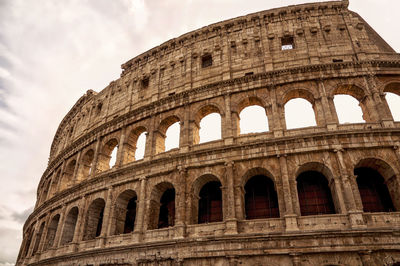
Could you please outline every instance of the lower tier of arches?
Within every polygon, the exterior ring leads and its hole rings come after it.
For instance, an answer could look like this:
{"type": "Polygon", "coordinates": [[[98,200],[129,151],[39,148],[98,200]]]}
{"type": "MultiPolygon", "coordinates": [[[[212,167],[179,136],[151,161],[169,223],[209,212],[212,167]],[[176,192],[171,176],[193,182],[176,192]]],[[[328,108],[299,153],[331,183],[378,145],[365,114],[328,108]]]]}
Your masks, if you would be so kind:
{"type": "Polygon", "coordinates": [[[309,265],[350,265],[354,266],[393,265],[400,262],[400,244],[399,231],[394,231],[390,229],[383,229],[371,231],[361,230],[348,231],[334,230],[323,233],[300,233],[264,234],[225,235],[217,237],[180,239],[173,239],[155,242],[151,245],[138,243],[132,244],[125,239],[124,245],[112,246],[107,239],[99,239],[93,243],[95,248],[89,249],[83,249],[78,245],[69,245],[60,250],[55,249],[26,260],[21,265],[56,265],[60,266],[77,265],[109,266],[114,265],[210,265],[292,265],[296,266],[309,265]]]}

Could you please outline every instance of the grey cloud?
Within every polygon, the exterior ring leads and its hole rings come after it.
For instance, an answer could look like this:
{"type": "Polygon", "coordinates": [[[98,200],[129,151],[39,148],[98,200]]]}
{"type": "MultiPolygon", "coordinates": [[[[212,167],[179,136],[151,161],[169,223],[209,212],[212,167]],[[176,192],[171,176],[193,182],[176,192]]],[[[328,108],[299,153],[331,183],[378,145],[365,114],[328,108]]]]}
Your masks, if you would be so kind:
{"type": "Polygon", "coordinates": [[[21,212],[13,212],[11,215],[12,218],[16,221],[20,223],[24,223],[28,217],[32,212],[34,207],[32,205],[31,207],[21,212]]]}

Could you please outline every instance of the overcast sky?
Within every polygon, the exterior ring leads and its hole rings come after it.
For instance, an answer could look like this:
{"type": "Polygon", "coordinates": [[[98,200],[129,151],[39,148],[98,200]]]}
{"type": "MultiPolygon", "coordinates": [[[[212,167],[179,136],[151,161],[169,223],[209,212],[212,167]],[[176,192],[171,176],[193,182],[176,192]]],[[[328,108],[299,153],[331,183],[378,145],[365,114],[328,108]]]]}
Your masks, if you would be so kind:
{"type": "MultiPolygon", "coordinates": [[[[288,0],[256,0],[252,1],[234,0],[146,0],[57,0],[0,0],[0,176],[1,180],[0,193],[0,265],[8,265],[15,262],[22,236],[22,227],[36,200],[36,189],[42,174],[46,167],[51,143],[57,128],[62,119],[78,99],[89,89],[100,91],[112,81],[118,78],[121,71],[120,65],[139,54],[170,39],[192,30],[223,20],[270,8],[316,1],[288,0]]],[[[398,14],[400,0],[350,0],[350,9],[359,13],[396,51],[400,51],[400,40],[398,32],[398,14]]]]}

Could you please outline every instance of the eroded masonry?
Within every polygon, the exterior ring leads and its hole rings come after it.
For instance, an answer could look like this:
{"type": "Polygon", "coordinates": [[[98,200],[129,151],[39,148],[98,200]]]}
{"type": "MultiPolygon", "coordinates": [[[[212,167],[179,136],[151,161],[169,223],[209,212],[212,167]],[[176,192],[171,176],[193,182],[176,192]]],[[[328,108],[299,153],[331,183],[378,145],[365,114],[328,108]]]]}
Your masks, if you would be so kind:
{"type": "Polygon", "coordinates": [[[400,56],[357,14],[348,9],[348,1],[329,1],[263,11],[210,25],[168,41],[124,63],[121,77],[99,92],[89,91],[78,100],[59,125],[51,147],[49,163],[39,183],[35,208],[24,225],[24,234],[17,265],[320,265],[400,265],[400,122],[395,122],[385,96],[388,92],[400,95],[400,56]],[[285,105],[297,97],[308,101],[315,116],[315,125],[297,129],[288,129],[285,119],[285,105]],[[240,113],[250,106],[258,106],[265,110],[268,126],[266,132],[243,134],[240,128],[240,113]],[[334,98],[338,95],[348,95],[358,100],[364,123],[339,123],[334,98]],[[200,141],[200,121],[210,114],[217,114],[221,121],[221,138],[209,142],[200,141]],[[173,125],[178,126],[179,146],[169,150],[165,148],[166,132],[173,125]],[[138,156],[137,144],[139,138],[145,139],[144,156],[138,156]],[[115,163],[109,164],[113,153],[116,157],[115,163]]]}

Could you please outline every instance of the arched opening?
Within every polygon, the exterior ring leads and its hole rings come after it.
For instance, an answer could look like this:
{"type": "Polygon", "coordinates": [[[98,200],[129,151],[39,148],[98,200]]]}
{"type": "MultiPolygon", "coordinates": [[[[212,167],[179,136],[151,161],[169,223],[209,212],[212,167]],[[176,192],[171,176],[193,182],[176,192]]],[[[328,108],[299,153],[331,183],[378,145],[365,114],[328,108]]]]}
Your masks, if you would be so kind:
{"type": "Polygon", "coordinates": [[[167,151],[179,147],[180,133],[180,125],[179,120],[176,116],[172,116],[162,121],[159,127],[159,131],[155,132],[156,144],[156,153],[159,153],[167,151]]]}
{"type": "Polygon", "coordinates": [[[173,124],[167,129],[167,130],[165,134],[166,135],[165,140],[165,151],[166,151],[179,147],[180,129],[180,124],[181,123],[177,122],[173,124]]]}
{"type": "MultiPolygon", "coordinates": [[[[391,92],[386,92],[386,100],[387,102],[391,113],[394,121],[400,121],[400,95],[391,92]]],[[[399,94],[400,94],[400,88],[399,90],[399,94]]]]}
{"type": "Polygon", "coordinates": [[[100,236],[102,228],[105,203],[104,199],[98,198],[92,202],[88,209],[84,228],[85,228],[83,239],[84,240],[90,240],[100,236]]]}
{"type": "Polygon", "coordinates": [[[199,193],[198,212],[198,224],[205,223],[218,222],[223,220],[222,205],[222,200],[221,183],[218,181],[210,181],[204,185],[201,189],[199,193]]]}
{"type": "Polygon", "coordinates": [[[99,156],[98,163],[98,167],[99,171],[104,171],[109,169],[115,166],[117,157],[118,147],[118,141],[115,139],[110,139],[104,146],[101,153],[99,153],[98,158],[99,156]]]}
{"type": "Polygon", "coordinates": [[[193,135],[193,144],[197,144],[211,141],[221,139],[221,117],[219,108],[213,105],[208,105],[202,107],[196,114],[194,118],[194,122],[192,127],[193,135]]]}
{"type": "Polygon", "coordinates": [[[33,229],[34,225],[33,224],[29,230],[28,229],[27,237],[28,235],[25,245],[24,250],[23,257],[27,257],[29,250],[32,240],[34,234],[34,230],[33,229]]]}
{"type": "Polygon", "coordinates": [[[147,132],[144,132],[140,134],[137,141],[135,155],[135,160],[140,160],[144,158],[145,151],[145,147],[146,141],[147,132]]]}
{"type": "Polygon", "coordinates": [[[137,197],[136,193],[132,190],[127,190],[120,194],[116,200],[114,217],[115,215],[115,227],[114,234],[118,235],[119,234],[124,234],[133,232],[134,230],[135,218],[136,220],[137,197]]]}
{"type": "Polygon", "coordinates": [[[45,202],[48,196],[48,195],[50,188],[50,181],[52,180],[48,179],[44,184],[42,190],[43,188],[43,192],[40,200],[41,203],[45,202]]]}
{"type": "Polygon", "coordinates": [[[390,212],[395,211],[389,192],[384,179],[379,172],[371,168],[365,167],[355,168],[354,173],[357,177],[357,183],[360,195],[362,202],[364,212],[390,212]]]}
{"type": "Polygon", "coordinates": [[[295,98],[290,100],[286,103],[284,107],[285,113],[286,128],[289,129],[301,128],[306,127],[315,126],[317,125],[316,120],[316,116],[314,111],[313,106],[309,101],[302,98],[295,98]]]}
{"type": "Polygon", "coordinates": [[[279,210],[277,194],[275,190],[273,181],[269,178],[263,175],[257,175],[250,178],[247,182],[245,186],[245,205],[246,219],[274,218],[279,217],[279,210]]]}
{"type": "Polygon", "coordinates": [[[143,127],[139,127],[131,131],[124,146],[124,160],[123,158],[124,163],[128,163],[137,160],[143,159],[145,150],[146,138],[147,133],[145,128],[143,127]]]}
{"type": "Polygon", "coordinates": [[[60,188],[61,191],[68,188],[68,187],[72,186],[74,182],[73,177],[74,172],[76,165],[76,161],[77,160],[73,159],[67,165],[64,172],[60,188]]]}
{"type": "Polygon", "coordinates": [[[91,149],[90,149],[83,155],[81,160],[80,169],[79,173],[78,180],[81,181],[89,177],[90,174],[92,173],[93,169],[92,170],[94,155],[94,151],[91,149]]]}
{"type": "Polygon", "coordinates": [[[59,213],[52,218],[47,230],[46,240],[44,248],[46,250],[54,246],[54,241],[55,237],[58,227],[60,217],[59,213]]]}
{"type": "Polygon", "coordinates": [[[200,120],[199,139],[199,143],[203,143],[216,140],[221,139],[221,117],[219,113],[214,112],[205,116],[200,120]]]}
{"type": "Polygon", "coordinates": [[[344,123],[364,123],[365,121],[363,118],[363,113],[362,109],[359,104],[359,101],[354,97],[349,95],[341,94],[339,95],[335,95],[333,99],[337,115],[338,115],[339,123],[343,124],[344,123]]]}
{"type": "Polygon", "coordinates": [[[248,106],[241,111],[239,115],[240,119],[240,134],[256,133],[265,132],[269,131],[268,117],[267,117],[265,109],[261,106],[257,105],[250,105],[252,106],[248,106]]]}
{"type": "Polygon", "coordinates": [[[36,236],[36,239],[32,254],[33,255],[35,255],[37,252],[39,248],[40,241],[41,241],[44,229],[45,224],[43,221],[36,236]]]}
{"type": "Polygon", "coordinates": [[[50,197],[53,197],[58,191],[58,186],[61,174],[61,170],[59,169],[54,172],[56,173],[53,173],[52,178],[50,189],[50,197]]]}
{"type": "Polygon", "coordinates": [[[149,218],[148,229],[155,229],[167,227],[174,226],[175,222],[175,190],[172,184],[168,182],[163,182],[156,185],[153,190],[150,197],[151,198],[150,205],[150,213],[149,218]]]}
{"type": "Polygon", "coordinates": [[[162,196],[160,202],[160,207],[158,223],[158,228],[163,228],[167,227],[174,226],[175,214],[175,189],[171,188],[165,191],[162,196]]]}
{"type": "Polygon", "coordinates": [[[79,212],[77,207],[73,207],[69,212],[65,220],[63,232],[61,240],[61,245],[64,245],[68,243],[72,242],[74,235],[76,225],[79,212]]]}
{"type": "Polygon", "coordinates": [[[335,212],[334,206],[330,189],[327,180],[325,176],[319,172],[315,171],[306,171],[297,176],[297,188],[300,207],[301,215],[304,216],[311,215],[330,214],[334,214],[335,212]]]}

